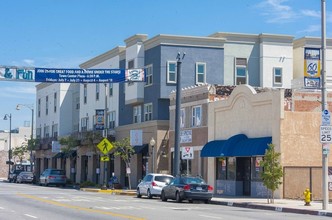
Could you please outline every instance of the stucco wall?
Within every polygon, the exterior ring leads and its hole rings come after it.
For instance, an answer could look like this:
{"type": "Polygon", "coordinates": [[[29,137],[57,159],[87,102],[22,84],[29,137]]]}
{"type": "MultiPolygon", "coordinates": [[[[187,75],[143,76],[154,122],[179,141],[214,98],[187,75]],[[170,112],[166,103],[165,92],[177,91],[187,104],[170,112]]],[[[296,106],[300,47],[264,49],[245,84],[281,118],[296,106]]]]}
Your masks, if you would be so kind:
{"type": "MultiPolygon", "coordinates": [[[[322,166],[322,146],[319,139],[320,134],[319,131],[319,127],[321,124],[321,112],[285,112],[285,119],[281,121],[281,127],[280,131],[281,135],[280,140],[281,138],[282,166],[322,166]]],[[[329,164],[332,165],[331,161],[329,164]]]]}

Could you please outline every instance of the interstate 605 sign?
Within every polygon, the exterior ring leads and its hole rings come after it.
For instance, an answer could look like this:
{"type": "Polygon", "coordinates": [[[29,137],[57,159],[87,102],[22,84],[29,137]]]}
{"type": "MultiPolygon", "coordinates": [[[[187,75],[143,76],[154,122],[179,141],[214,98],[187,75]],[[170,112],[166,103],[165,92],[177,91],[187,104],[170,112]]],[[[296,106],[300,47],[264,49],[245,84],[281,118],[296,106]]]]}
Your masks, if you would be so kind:
{"type": "Polygon", "coordinates": [[[320,126],[320,142],[323,143],[332,143],[332,126],[328,125],[326,126],[320,126]]]}

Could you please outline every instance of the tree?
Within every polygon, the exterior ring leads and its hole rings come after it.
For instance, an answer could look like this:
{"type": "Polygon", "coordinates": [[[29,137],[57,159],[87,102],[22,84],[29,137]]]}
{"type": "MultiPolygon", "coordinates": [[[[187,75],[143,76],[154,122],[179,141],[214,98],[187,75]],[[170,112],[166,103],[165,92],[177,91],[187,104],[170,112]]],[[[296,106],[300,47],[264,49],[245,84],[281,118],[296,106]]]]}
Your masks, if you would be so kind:
{"type": "Polygon", "coordinates": [[[279,187],[281,183],[281,179],[283,176],[282,166],[281,166],[279,161],[280,157],[281,154],[279,152],[275,152],[275,148],[274,144],[270,143],[272,144],[268,144],[268,148],[265,153],[263,160],[260,162],[260,166],[264,168],[260,174],[263,181],[264,186],[271,192],[271,195],[268,195],[267,199],[268,203],[274,203],[274,193],[279,187]]]}
{"type": "MultiPolygon", "coordinates": [[[[114,155],[117,156],[118,156],[125,162],[126,166],[126,171],[128,171],[129,168],[130,170],[130,163],[131,155],[134,154],[134,150],[132,146],[130,144],[130,139],[128,138],[121,139],[123,140],[113,142],[113,146],[115,147],[114,155]]],[[[130,189],[131,189],[130,174],[130,172],[127,172],[129,188],[130,189]]]]}
{"type": "Polygon", "coordinates": [[[28,142],[27,150],[30,151],[34,151],[36,149],[37,145],[41,144],[40,143],[40,140],[38,139],[29,139],[28,142]]]}
{"type": "Polygon", "coordinates": [[[18,157],[21,164],[25,155],[28,151],[28,147],[27,144],[21,144],[23,145],[19,147],[15,147],[12,151],[13,158],[14,157],[18,157]]]}
{"type": "Polygon", "coordinates": [[[79,144],[77,139],[71,136],[66,136],[68,137],[64,137],[59,140],[59,142],[61,146],[61,150],[65,155],[70,153],[70,151],[76,148],[79,144]]]}

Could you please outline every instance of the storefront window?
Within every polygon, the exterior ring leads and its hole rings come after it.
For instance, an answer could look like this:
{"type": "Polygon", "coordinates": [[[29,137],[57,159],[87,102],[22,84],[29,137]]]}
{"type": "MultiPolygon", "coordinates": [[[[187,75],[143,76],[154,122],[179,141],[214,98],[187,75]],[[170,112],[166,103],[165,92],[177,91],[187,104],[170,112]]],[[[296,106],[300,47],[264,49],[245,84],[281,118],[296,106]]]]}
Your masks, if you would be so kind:
{"type": "Polygon", "coordinates": [[[227,176],[226,178],[226,158],[216,158],[217,162],[217,179],[220,180],[226,180],[227,176]]]}
{"type": "Polygon", "coordinates": [[[217,178],[219,180],[235,180],[236,167],[235,158],[233,157],[229,157],[231,158],[216,158],[217,178]]]}
{"type": "Polygon", "coordinates": [[[252,161],[252,180],[255,181],[261,181],[260,173],[263,171],[263,167],[260,166],[260,161],[262,161],[262,157],[254,157],[252,161]]]}
{"type": "Polygon", "coordinates": [[[230,157],[228,158],[227,159],[227,180],[235,180],[236,178],[236,158],[234,157],[230,157]]]}

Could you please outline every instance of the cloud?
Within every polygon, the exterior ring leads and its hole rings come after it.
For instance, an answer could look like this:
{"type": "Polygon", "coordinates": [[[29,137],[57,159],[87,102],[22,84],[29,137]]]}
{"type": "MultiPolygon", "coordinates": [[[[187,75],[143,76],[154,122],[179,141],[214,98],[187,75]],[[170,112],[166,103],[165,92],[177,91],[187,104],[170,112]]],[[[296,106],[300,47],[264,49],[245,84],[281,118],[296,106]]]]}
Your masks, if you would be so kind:
{"type": "Polygon", "coordinates": [[[321,18],[321,12],[319,11],[310,10],[304,9],[306,10],[301,10],[301,14],[309,17],[320,18],[321,18]]]}
{"type": "Polygon", "coordinates": [[[18,98],[23,99],[21,98],[31,99],[36,94],[36,90],[35,85],[38,83],[22,82],[14,82],[10,81],[12,82],[2,82],[2,85],[5,85],[1,87],[0,99],[1,98],[13,98],[17,99],[18,98]]]}
{"type": "Polygon", "coordinates": [[[297,16],[296,14],[290,6],[283,3],[285,3],[289,1],[287,0],[265,0],[256,5],[256,6],[261,9],[262,9],[262,14],[267,18],[266,22],[269,23],[286,23],[294,21],[297,16]]]}
{"type": "Polygon", "coordinates": [[[321,31],[321,25],[312,25],[308,26],[306,29],[299,31],[297,32],[299,33],[313,33],[321,31]]]}
{"type": "Polygon", "coordinates": [[[326,22],[328,23],[332,23],[332,12],[326,12],[326,22]]]}
{"type": "Polygon", "coordinates": [[[31,59],[25,59],[24,58],[23,63],[25,63],[29,66],[34,66],[35,61],[31,59]]]}

